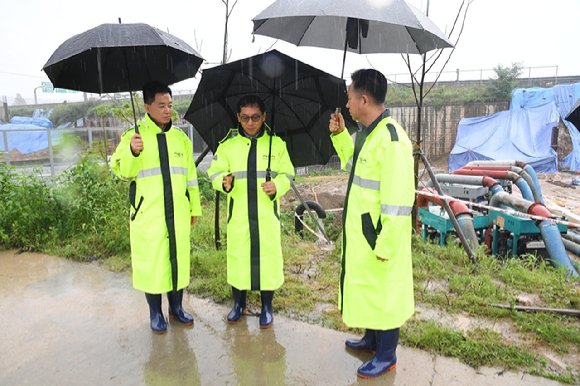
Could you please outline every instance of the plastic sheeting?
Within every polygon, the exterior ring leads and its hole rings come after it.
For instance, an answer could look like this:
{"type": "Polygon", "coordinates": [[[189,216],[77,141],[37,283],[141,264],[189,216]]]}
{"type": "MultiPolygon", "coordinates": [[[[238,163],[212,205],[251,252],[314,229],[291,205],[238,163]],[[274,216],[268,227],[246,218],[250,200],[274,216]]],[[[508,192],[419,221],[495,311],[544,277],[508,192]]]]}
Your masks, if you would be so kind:
{"type": "Polygon", "coordinates": [[[464,118],[460,121],[455,145],[451,152],[449,159],[449,170],[451,171],[461,168],[471,161],[478,160],[516,160],[528,163],[538,172],[558,172],[557,153],[551,147],[552,128],[557,126],[559,121],[559,114],[554,102],[533,108],[504,111],[486,117],[464,118]]]}
{"type": "Polygon", "coordinates": [[[52,122],[50,120],[42,118],[36,118],[26,117],[14,116],[13,118],[12,116],[10,123],[13,124],[17,124],[32,125],[41,127],[51,129],[54,127],[52,122]]]}
{"type": "Polygon", "coordinates": [[[53,109],[46,110],[44,109],[35,109],[33,112],[32,117],[35,118],[41,118],[48,119],[53,110],[53,109]]]}
{"type": "MultiPolygon", "coordinates": [[[[0,130],[8,130],[14,132],[6,132],[7,137],[8,147],[7,149],[4,143],[4,137],[3,132],[0,131],[0,151],[11,151],[16,148],[21,154],[28,154],[40,150],[48,148],[48,136],[46,128],[34,125],[26,124],[7,124],[5,125],[0,125],[0,130]]],[[[63,132],[51,132],[51,140],[53,145],[58,145],[61,141],[63,136],[63,132]]]]}
{"type": "Polygon", "coordinates": [[[514,89],[512,92],[512,99],[510,105],[510,110],[514,110],[524,108],[536,107],[550,102],[554,102],[560,117],[568,129],[570,134],[573,148],[572,152],[561,161],[561,165],[574,171],[580,170],[580,134],[579,129],[565,119],[574,103],[580,96],[580,83],[576,83],[571,85],[558,85],[551,88],[538,88],[514,89]]]}

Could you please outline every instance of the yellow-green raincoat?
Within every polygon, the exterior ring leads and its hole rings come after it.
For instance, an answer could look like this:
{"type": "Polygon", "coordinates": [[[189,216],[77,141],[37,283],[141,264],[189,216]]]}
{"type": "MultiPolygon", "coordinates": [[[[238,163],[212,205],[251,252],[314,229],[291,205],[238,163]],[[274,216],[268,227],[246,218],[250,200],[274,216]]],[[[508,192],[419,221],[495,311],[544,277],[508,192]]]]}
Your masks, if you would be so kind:
{"type": "Polygon", "coordinates": [[[339,305],[345,325],[353,327],[381,330],[388,330],[400,327],[414,312],[411,248],[411,214],[415,196],[412,145],[406,133],[386,111],[364,130],[357,133],[356,146],[346,130],[331,137],[344,169],[351,171],[344,208],[343,221],[342,267],[340,279],[339,305]],[[378,256],[388,261],[379,261],[378,256]],[[360,151],[356,155],[355,148],[360,151]]]}
{"type": "Polygon", "coordinates": [[[250,139],[233,128],[218,147],[208,172],[214,188],[219,191],[224,192],[222,184],[224,174],[235,173],[233,188],[228,194],[227,247],[227,282],[238,290],[261,290],[270,291],[279,288],[284,280],[280,235],[279,200],[289,189],[294,175],[294,168],[289,157],[285,142],[277,136],[271,136],[271,130],[262,128],[256,139],[250,139]],[[261,185],[265,181],[268,159],[270,139],[271,139],[271,177],[276,186],[276,193],[273,198],[263,192],[261,185]]]}
{"type": "Polygon", "coordinates": [[[133,285],[136,289],[153,294],[159,294],[181,289],[189,285],[190,273],[190,226],[191,216],[199,216],[201,212],[197,175],[193,158],[192,142],[184,132],[173,126],[164,133],[146,114],[146,118],[138,123],[144,149],[136,158],[132,153],[130,147],[130,140],[134,133],[134,128],[127,130],[111,159],[111,168],[119,178],[131,181],[130,194],[131,205],[130,228],[133,285]]]}

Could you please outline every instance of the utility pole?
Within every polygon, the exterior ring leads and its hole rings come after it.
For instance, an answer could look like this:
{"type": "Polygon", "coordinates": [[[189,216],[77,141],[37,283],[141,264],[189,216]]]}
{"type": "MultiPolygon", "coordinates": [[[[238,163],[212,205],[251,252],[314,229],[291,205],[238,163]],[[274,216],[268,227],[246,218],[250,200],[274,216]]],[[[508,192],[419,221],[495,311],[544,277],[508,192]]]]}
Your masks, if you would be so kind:
{"type": "Polygon", "coordinates": [[[7,124],[8,123],[10,122],[9,115],[9,110],[6,96],[3,96],[2,101],[3,104],[4,120],[7,124]]]}

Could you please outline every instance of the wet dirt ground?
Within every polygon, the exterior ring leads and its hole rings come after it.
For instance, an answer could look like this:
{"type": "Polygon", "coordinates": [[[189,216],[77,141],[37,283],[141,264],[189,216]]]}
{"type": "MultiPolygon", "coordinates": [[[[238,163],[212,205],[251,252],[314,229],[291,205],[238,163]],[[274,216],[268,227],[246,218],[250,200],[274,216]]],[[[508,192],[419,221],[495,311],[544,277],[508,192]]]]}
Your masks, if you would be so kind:
{"type": "Polygon", "coordinates": [[[149,327],[148,308],[142,293],[133,289],[128,275],[109,272],[97,266],[39,254],[0,251],[0,312],[2,323],[2,337],[0,341],[0,385],[324,385],[474,385],[560,385],[554,381],[492,368],[473,369],[456,360],[405,347],[397,348],[398,364],[396,369],[377,379],[365,380],[357,378],[356,371],[363,361],[370,359],[371,354],[353,355],[344,349],[344,341],[352,335],[275,316],[274,326],[267,330],[260,330],[257,316],[245,317],[239,324],[230,326],[224,321],[229,308],[185,294],[184,307],[193,312],[195,319],[193,328],[169,321],[167,334],[154,336],[149,327]]]}

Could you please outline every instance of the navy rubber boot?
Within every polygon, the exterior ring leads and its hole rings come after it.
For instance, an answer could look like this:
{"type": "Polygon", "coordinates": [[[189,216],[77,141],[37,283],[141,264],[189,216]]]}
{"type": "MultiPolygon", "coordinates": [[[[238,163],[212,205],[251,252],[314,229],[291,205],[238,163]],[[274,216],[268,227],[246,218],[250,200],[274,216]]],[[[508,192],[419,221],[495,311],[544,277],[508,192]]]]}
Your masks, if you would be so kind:
{"type": "Polygon", "coordinates": [[[262,305],[260,319],[260,328],[264,329],[269,328],[273,325],[273,313],[272,302],[274,294],[274,291],[261,291],[261,299],[262,305]]]}
{"type": "Polygon", "coordinates": [[[151,328],[154,333],[158,334],[162,334],[166,332],[167,326],[166,322],[162,313],[162,309],[161,305],[162,301],[162,296],[159,294],[151,294],[145,293],[146,298],[150,309],[150,314],[151,328]]]}
{"type": "Polygon", "coordinates": [[[365,334],[361,339],[346,339],[345,344],[346,348],[353,351],[362,352],[370,352],[375,353],[376,349],[376,330],[366,329],[365,334]]]}
{"type": "Polygon", "coordinates": [[[169,306],[168,310],[169,316],[175,318],[181,323],[185,325],[191,325],[194,323],[194,319],[192,315],[184,311],[182,307],[183,289],[177,291],[172,291],[167,293],[167,297],[169,302],[169,306]]]}
{"type": "Polygon", "coordinates": [[[236,288],[232,286],[232,293],[234,301],[234,304],[232,309],[227,316],[227,322],[230,324],[235,324],[239,322],[241,316],[245,314],[247,310],[246,303],[246,297],[247,291],[245,290],[241,291],[236,288]]]}
{"type": "Polygon", "coordinates": [[[357,375],[362,378],[373,378],[379,376],[396,367],[396,349],[398,344],[399,334],[399,328],[385,331],[377,330],[376,333],[376,354],[372,359],[358,368],[357,375]]]}

